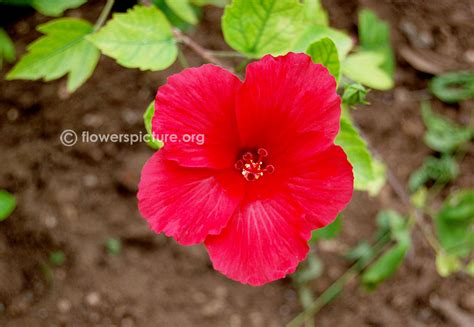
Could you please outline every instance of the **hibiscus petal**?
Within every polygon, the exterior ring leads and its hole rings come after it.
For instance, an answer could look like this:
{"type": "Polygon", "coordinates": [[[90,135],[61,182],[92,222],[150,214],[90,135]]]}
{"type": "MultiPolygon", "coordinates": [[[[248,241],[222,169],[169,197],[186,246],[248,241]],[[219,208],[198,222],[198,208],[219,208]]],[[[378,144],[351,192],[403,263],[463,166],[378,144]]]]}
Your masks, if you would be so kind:
{"type": "Polygon", "coordinates": [[[310,236],[310,230],[303,225],[302,211],[287,198],[280,196],[270,199],[253,201],[242,205],[233,216],[221,234],[208,237],[205,242],[208,251],[214,268],[230,278],[245,284],[256,285],[261,285],[284,277],[288,274],[294,272],[299,262],[305,258],[309,249],[307,242],[310,236]]]}
{"type": "Polygon", "coordinates": [[[283,150],[293,144],[293,139],[302,133],[311,132],[319,134],[318,146],[322,149],[331,145],[339,129],[340,107],[340,99],[336,92],[336,81],[322,65],[313,63],[310,57],[305,54],[290,53],[284,56],[274,57],[268,55],[256,62],[252,63],[247,66],[245,81],[239,91],[236,104],[237,121],[243,147],[266,147],[269,152],[283,150]]]}
{"type": "Polygon", "coordinates": [[[307,214],[307,218],[310,224],[312,229],[323,227],[332,222],[336,217],[346,206],[352,197],[353,189],[353,174],[352,167],[348,161],[346,155],[342,149],[338,146],[333,145],[323,152],[318,153],[303,157],[300,150],[300,160],[294,160],[291,176],[287,179],[287,184],[292,196],[304,210],[307,214]]]}
{"type": "Polygon", "coordinates": [[[235,210],[243,195],[243,182],[241,177],[233,171],[217,173],[210,169],[188,168],[179,166],[176,162],[166,160],[160,151],[156,153],[148,161],[143,168],[138,192],[139,210],[148,222],[151,229],[158,233],[164,232],[168,236],[173,236],[178,243],[188,245],[200,243],[210,234],[218,234],[226,225],[235,210]]]}
{"type": "Polygon", "coordinates": [[[169,77],[167,83],[158,90],[155,102],[155,114],[152,121],[153,133],[165,142],[164,154],[167,159],[178,161],[180,165],[191,167],[224,168],[234,165],[238,149],[238,135],[235,116],[235,95],[241,83],[237,77],[224,69],[213,65],[208,64],[197,68],[190,68],[169,77]],[[194,142],[186,142],[187,135],[194,135],[194,142]],[[172,140],[170,135],[176,135],[176,140],[172,140]],[[204,136],[204,143],[200,138],[204,136]]]}

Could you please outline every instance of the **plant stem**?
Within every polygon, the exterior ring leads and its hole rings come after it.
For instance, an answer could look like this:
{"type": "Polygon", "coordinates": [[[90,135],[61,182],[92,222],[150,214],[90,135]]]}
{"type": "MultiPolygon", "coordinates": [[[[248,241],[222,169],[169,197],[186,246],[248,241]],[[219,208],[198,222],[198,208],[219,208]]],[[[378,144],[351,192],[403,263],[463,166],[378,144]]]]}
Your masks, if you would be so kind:
{"type": "MultiPolygon", "coordinates": [[[[436,254],[439,253],[441,248],[432,231],[425,223],[424,218],[424,214],[420,209],[413,206],[409,195],[403,186],[403,185],[393,172],[392,172],[387,165],[387,179],[388,183],[404,205],[409,211],[414,216],[416,225],[419,227],[423,235],[436,254]]],[[[362,138],[366,141],[368,147],[373,154],[377,157],[382,159],[382,157],[370,144],[369,140],[360,128],[354,123],[358,129],[362,138]]]]}
{"type": "Polygon", "coordinates": [[[173,32],[177,40],[181,42],[190,48],[205,60],[216,65],[218,65],[234,73],[234,69],[228,66],[222,62],[210,51],[204,48],[189,37],[181,32],[180,30],[175,28],[173,32]]]}
{"type": "Polygon", "coordinates": [[[302,312],[290,321],[286,326],[289,327],[298,327],[304,324],[309,319],[312,317],[335,298],[342,290],[347,283],[348,283],[369,265],[383,252],[390,239],[390,233],[388,232],[380,237],[373,246],[374,254],[373,259],[363,265],[360,264],[362,258],[357,261],[350,267],[336,280],[310,305],[302,312]]]}
{"type": "Polygon", "coordinates": [[[189,64],[185,55],[184,54],[180,48],[178,51],[178,60],[183,69],[188,68],[189,66],[189,64]]]}
{"type": "Polygon", "coordinates": [[[105,22],[105,21],[109,15],[115,1],[116,0],[107,0],[107,1],[101,12],[99,17],[94,26],[93,31],[94,32],[98,31],[100,28],[105,22]]]}
{"type": "Polygon", "coordinates": [[[221,51],[209,50],[207,51],[216,57],[220,57],[235,58],[246,58],[245,56],[237,52],[233,51],[221,51]]]}

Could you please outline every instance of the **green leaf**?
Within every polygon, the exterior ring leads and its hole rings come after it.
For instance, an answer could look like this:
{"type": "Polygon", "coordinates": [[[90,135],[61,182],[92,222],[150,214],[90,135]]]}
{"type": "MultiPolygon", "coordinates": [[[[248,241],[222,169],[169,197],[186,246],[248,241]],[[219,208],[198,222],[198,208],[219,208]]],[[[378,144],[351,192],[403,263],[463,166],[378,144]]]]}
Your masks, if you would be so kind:
{"type": "Polygon", "coordinates": [[[84,4],[88,0],[30,0],[31,6],[39,12],[47,16],[61,16],[65,10],[69,9],[76,8],[84,4]]]}
{"type": "Polygon", "coordinates": [[[122,243],[120,239],[114,238],[111,237],[106,240],[105,246],[108,253],[112,255],[118,255],[121,253],[122,249],[122,243]]]}
{"type": "Polygon", "coordinates": [[[63,251],[59,250],[57,250],[52,252],[51,251],[49,258],[50,263],[55,266],[59,266],[63,265],[66,260],[66,257],[63,251]]]}
{"type": "Polygon", "coordinates": [[[447,103],[454,103],[469,99],[474,97],[474,72],[454,72],[434,77],[430,83],[429,87],[432,93],[441,100],[447,103]]]}
{"type": "Polygon", "coordinates": [[[191,0],[192,3],[197,6],[213,5],[217,7],[224,7],[231,1],[229,0],[191,0]]]}
{"type": "Polygon", "coordinates": [[[0,190],[0,221],[5,220],[14,210],[16,206],[16,200],[14,196],[8,192],[6,191],[0,190]]]}
{"type": "Polygon", "coordinates": [[[358,186],[359,188],[367,191],[369,195],[373,197],[378,195],[381,190],[386,182],[386,166],[380,161],[376,159],[372,159],[371,165],[372,173],[372,179],[363,179],[358,182],[358,186]]]}
{"type": "Polygon", "coordinates": [[[18,79],[24,79],[35,80],[43,78],[47,82],[61,77],[68,73],[67,90],[73,92],[87,80],[92,74],[97,64],[100,54],[98,50],[84,38],[93,31],[91,24],[83,20],[71,18],[62,18],[53,20],[45,24],[39,25],[37,29],[45,35],[36,40],[28,46],[28,52],[14,67],[7,75],[7,80],[18,79]]]}
{"type": "Polygon", "coordinates": [[[320,0],[304,0],[304,10],[306,21],[312,24],[319,25],[327,26],[329,23],[328,15],[327,13],[323,8],[321,4],[320,0]]]}
{"type": "Polygon", "coordinates": [[[443,253],[439,253],[436,257],[436,268],[441,277],[447,277],[453,273],[456,272],[460,271],[462,267],[462,265],[460,261],[457,257],[449,255],[443,253]]]}
{"type": "Polygon", "coordinates": [[[394,84],[393,80],[387,72],[383,70],[382,65],[385,59],[383,55],[377,52],[360,52],[352,54],[346,58],[342,65],[342,73],[350,79],[354,81],[359,82],[369,87],[380,90],[387,90],[393,88],[394,84]]]}
{"type": "Polygon", "coordinates": [[[15,59],[15,48],[13,42],[3,28],[0,28],[0,69],[2,68],[3,64],[3,60],[4,58],[7,62],[12,63],[15,59]]]}
{"type": "Polygon", "coordinates": [[[360,135],[358,131],[352,123],[348,115],[342,114],[340,125],[340,130],[335,140],[336,144],[341,146],[347,155],[349,161],[353,167],[354,177],[354,187],[359,190],[366,190],[368,183],[374,179],[374,176],[372,166],[372,157],[367,147],[366,143],[360,135]]]}
{"type": "Polygon", "coordinates": [[[252,58],[258,58],[268,54],[276,55],[285,53],[291,49],[296,35],[300,32],[303,25],[303,5],[297,0],[234,0],[230,5],[226,6],[222,22],[222,28],[226,42],[234,49],[252,58]]]}
{"type": "Polygon", "coordinates": [[[348,83],[344,85],[344,92],[342,98],[343,103],[348,106],[353,108],[357,105],[362,104],[369,104],[366,100],[366,96],[368,92],[368,91],[362,84],[358,83],[348,83]]]}
{"type": "Polygon", "coordinates": [[[151,102],[149,106],[147,108],[145,112],[143,117],[144,121],[144,124],[149,138],[150,138],[147,142],[148,146],[153,149],[156,150],[160,149],[163,145],[162,141],[157,140],[153,137],[152,128],[152,121],[154,114],[154,102],[151,102]]]}
{"type": "Polygon", "coordinates": [[[120,13],[114,14],[113,19],[108,22],[106,26],[88,38],[105,54],[117,60],[120,65],[130,68],[138,68],[142,70],[161,70],[170,66],[176,59],[178,50],[173,35],[171,27],[164,14],[154,7],[146,7],[137,5],[125,13],[120,13]]]}
{"type": "Polygon", "coordinates": [[[410,244],[410,236],[409,227],[406,219],[397,212],[393,210],[384,210],[379,212],[376,218],[378,227],[377,238],[381,238],[385,234],[389,233],[391,238],[398,243],[410,244]]]}
{"type": "Polygon", "coordinates": [[[411,203],[417,208],[421,209],[425,207],[426,205],[427,200],[428,196],[428,189],[425,187],[420,187],[410,198],[411,203]]]}
{"type": "Polygon", "coordinates": [[[340,66],[338,54],[337,49],[333,41],[326,37],[318,41],[317,41],[310,45],[306,51],[307,54],[311,56],[313,62],[321,64],[326,67],[336,80],[337,84],[340,76],[340,66]]]}
{"type": "Polygon", "coordinates": [[[363,273],[362,278],[362,282],[365,287],[369,290],[373,290],[382,282],[390,277],[395,273],[402,263],[410,246],[406,244],[399,243],[394,246],[386,252],[363,273]]]}
{"type": "Polygon", "coordinates": [[[291,275],[291,276],[296,282],[300,284],[304,284],[313,280],[321,275],[323,270],[323,264],[321,260],[316,256],[310,253],[305,261],[298,268],[297,272],[291,275]]]}
{"type": "MultiPolygon", "coordinates": [[[[189,23],[184,20],[179,16],[168,6],[165,0],[152,0],[153,5],[157,7],[165,16],[171,25],[183,31],[185,31],[193,27],[193,25],[189,23]]],[[[193,9],[196,19],[200,14],[202,12],[201,8],[195,7],[190,7],[193,9]]]]}
{"type": "Polygon", "coordinates": [[[352,40],[349,36],[342,32],[332,28],[324,26],[318,25],[308,25],[305,29],[301,34],[295,44],[292,48],[294,52],[303,52],[313,43],[326,37],[332,40],[336,46],[338,53],[340,62],[344,59],[353,46],[352,40]]]}
{"type": "Polygon", "coordinates": [[[330,224],[322,228],[315,230],[312,232],[312,236],[310,242],[314,242],[317,240],[322,239],[327,240],[332,239],[339,235],[341,231],[342,227],[342,216],[340,213],[335,220],[330,224]]]}
{"type": "Polygon", "coordinates": [[[359,14],[359,34],[361,50],[363,51],[376,52],[381,54],[383,58],[383,61],[380,66],[388,75],[391,79],[394,71],[394,56],[390,41],[390,30],[388,24],[379,19],[371,10],[362,10],[359,14]]]}
{"type": "Polygon", "coordinates": [[[441,218],[446,220],[461,221],[469,221],[474,222],[474,189],[465,189],[454,194],[445,202],[439,214],[441,218]]]}
{"type": "Polygon", "coordinates": [[[433,113],[429,102],[425,101],[421,102],[422,117],[427,129],[427,130],[424,136],[424,140],[427,145],[434,150],[444,153],[452,152],[471,139],[473,134],[470,129],[459,126],[437,114],[433,113]]]}
{"type": "Polygon", "coordinates": [[[364,241],[361,241],[353,248],[347,253],[345,257],[351,262],[357,262],[359,267],[363,267],[371,261],[374,256],[374,250],[366,240],[362,240],[364,241]]]}
{"type": "Polygon", "coordinates": [[[454,158],[446,155],[438,159],[432,156],[425,158],[423,165],[419,169],[412,173],[409,179],[408,185],[411,192],[417,191],[418,189],[429,181],[434,181],[440,183],[447,183],[454,180],[459,174],[459,170],[458,165],[454,158]]]}
{"type": "Polygon", "coordinates": [[[191,24],[197,24],[198,20],[196,15],[191,5],[188,0],[165,0],[166,4],[173,10],[175,14],[185,21],[191,24]]]}
{"type": "Polygon", "coordinates": [[[474,189],[466,189],[451,195],[444,203],[441,209],[435,217],[436,232],[441,245],[447,255],[451,255],[459,257],[464,257],[469,255],[474,248],[474,189]]]}
{"type": "Polygon", "coordinates": [[[474,278],[474,260],[471,260],[467,265],[464,270],[465,270],[465,271],[470,277],[474,278]]]}

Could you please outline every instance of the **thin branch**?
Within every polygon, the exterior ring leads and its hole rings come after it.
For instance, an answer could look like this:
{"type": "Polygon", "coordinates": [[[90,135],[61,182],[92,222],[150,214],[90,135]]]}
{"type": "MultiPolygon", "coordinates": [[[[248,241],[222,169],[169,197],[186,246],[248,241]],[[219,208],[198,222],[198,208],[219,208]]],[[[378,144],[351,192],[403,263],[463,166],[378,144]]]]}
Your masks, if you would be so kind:
{"type": "Polygon", "coordinates": [[[219,59],[209,50],[204,48],[189,37],[181,32],[180,30],[175,28],[173,31],[174,35],[179,42],[181,42],[190,48],[205,60],[211,63],[222,67],[232,72],[234,72],[233,68],[228,66],[219,59]]]}
{"type": "Polygon", "coordinates": [[[111,10],[114,4],[115,0],[107,0],[107,2],[101,12],[99,17],[94,26],[93,31],[95,32],[99,30],[100,28],[105,22],[110,13],[111,10]]]}
{"type": "MultiPolygon", "coordinates": [[[[434,250],[436,254],[440,252],[441,248],[432,231],[427,225],[424,220],[424,215],[423,211],[416,207],[412,205],[411,201],[410,196],[400,181],[395,174],[394,174],[387,165],[387,179],[388,183],[404,205],[413,215],[415,219],[415,222],[422,232],[422,233],[427,241],[434,250]]],[[[372,147],[367,136],[363,132],[359,126],[354,123],[358,129],[361,136],[366,142],[368,147],[373,154],[377,157],[384,161],[382,156],[372,147]]]]}

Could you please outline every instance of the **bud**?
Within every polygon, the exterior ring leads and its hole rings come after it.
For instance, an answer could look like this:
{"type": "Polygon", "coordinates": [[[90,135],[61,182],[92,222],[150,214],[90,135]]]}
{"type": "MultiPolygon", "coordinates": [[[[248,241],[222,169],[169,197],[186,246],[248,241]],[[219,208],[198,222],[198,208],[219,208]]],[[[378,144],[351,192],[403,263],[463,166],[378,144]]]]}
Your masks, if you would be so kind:
{"type": "Polygon", "coordinates": [[[343,103],[351,107],[352,107],[359,104],[368,104],[368,103],[365,98],[368,91],[362,84],[358,83],[354,83],[352,84],[346,84],[344,87],[344,92],[342,97],[343,103]]]}

